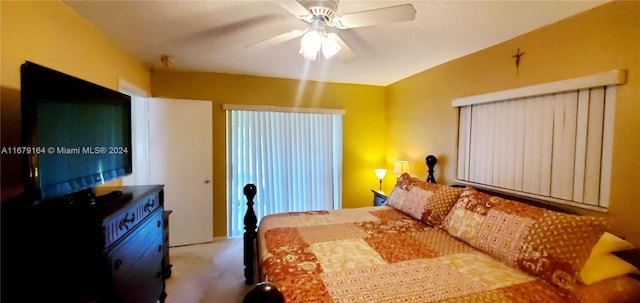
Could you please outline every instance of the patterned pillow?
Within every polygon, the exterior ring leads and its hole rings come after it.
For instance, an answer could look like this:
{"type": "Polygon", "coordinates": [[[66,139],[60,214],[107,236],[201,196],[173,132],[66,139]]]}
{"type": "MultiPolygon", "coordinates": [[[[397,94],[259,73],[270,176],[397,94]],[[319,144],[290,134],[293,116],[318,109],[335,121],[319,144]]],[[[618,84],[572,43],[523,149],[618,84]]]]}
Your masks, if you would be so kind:
{"type": "Polygon", "coordinates": [[[430,183],[421,180],[404,173],[398,179],[395,187],[387,200],[386,205],[395,208],[416,219],[424,222],[432,226],[439,226],[453,205],[457,200],[462,190],[461,188],[454,188],[449,186],[430,183]]]}
{"type": "Polygon", "coordinates": [[[443,229],[453,236],[487,253],[509,265],[539,277],[565,291],[571,291],[575,286],[577,276],[589,256],[592,249],[606,228],[605,219],[586,216],[569,215],[489,195],[467,187],[442,223],[443,229]]]}
{"type": "Polygon", "coordinates": [[[406,195],[410,187],[412,187],[411,181],[411,177],[406,173],[404,173],[398,177],[395,186],[385,202],[384,205],[391,206],[395,208],[397,206],[402,205],[406,195]]]}

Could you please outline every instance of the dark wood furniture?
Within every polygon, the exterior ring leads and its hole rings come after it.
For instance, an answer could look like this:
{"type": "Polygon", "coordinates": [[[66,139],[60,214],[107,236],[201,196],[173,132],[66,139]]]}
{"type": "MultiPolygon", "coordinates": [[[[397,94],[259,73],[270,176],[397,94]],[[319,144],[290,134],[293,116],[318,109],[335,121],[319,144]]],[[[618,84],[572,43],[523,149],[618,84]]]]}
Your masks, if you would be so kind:
{"type": "Polygon", "coordinates": [[[2,286],[3,298],[18,298],[22,302],[73,302],[146,303],[164,302],[166,295],[162,262],[165,247],[163,234],[164,226],[163,217],[164,191],[162,185],[150,185],[99,189],[106,192],[115,190],[113,194],[94,200],[57,201],[35,206],[24,206],[20,203],[11,206],[2,204],[2,254],[3,280],[2,286]]]}
{"type": "Polygon", "coordinates": [[[379,191],[376,191],[372,189],[371,191],[373,192],[373,205],[376,206],[382,206],[385,201],[386,203],[386,201],[388,197],[383,193],[379,191]]]}
{"type": "Polygon", "coordinates": [[[169,217],[172,212],[171,210],[165,210],[163,213],[164,230],[163,233],[164,245],[162,265],[163,275],[164,279],[170,278],[172,271],[172,264],[170,263],[169,250],[169,217]]]}
{"type": "Polygon", "coordinates": [[[244,188],[244,195],[246,196],[248,208],[244,218],[244,227],[245,231],[243,237],[244,243],[244,266],[245,284],[249,285],[254,284],[256,273],[255,268],[259,259],[257,256],[258,252],[256,239],[257,233],[257,219],[253,207],[254,203],[253,200],[257,192],[256,186],[252,184],[247,184],[244,188]]]}

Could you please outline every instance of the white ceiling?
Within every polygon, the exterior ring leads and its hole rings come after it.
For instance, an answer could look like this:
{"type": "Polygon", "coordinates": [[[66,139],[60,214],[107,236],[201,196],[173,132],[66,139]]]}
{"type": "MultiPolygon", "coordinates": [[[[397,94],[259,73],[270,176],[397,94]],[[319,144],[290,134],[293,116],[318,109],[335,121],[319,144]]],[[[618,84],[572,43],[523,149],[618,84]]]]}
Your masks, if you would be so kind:
{"type": "Polygon", "coordinates": [[[245,49],[246,45],[295,29],[305,29],[307,24],[285,11],[274,1],[63,1],[68,6],[108,35],[125,50],[158,69],[164,68],[159,61],[162,55],[169,55],[174,70],[212,72],[376,85],[385,86],[419,72],[499,43],[602,4],[610,0],[534,1],[515,0],[507,1],[402,1],[367,1],[341,0],[336,14],[341,15],[365,10],[408,3],[412,3],[417,11],[414,21],[349,29],[328,28],[328,32],[336,32],[356,53],[356,59],[346,64],[336,59],[309,61],[298,55],[299,38],[265,49],[245,49]]]}

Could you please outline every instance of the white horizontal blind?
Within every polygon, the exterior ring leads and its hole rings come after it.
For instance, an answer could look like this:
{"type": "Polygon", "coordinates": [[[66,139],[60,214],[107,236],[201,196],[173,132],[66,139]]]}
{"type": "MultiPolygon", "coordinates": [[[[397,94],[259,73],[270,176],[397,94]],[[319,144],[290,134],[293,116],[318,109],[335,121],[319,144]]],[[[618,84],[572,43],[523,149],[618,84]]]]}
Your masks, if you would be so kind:
{"type": "MultiPolygon", "coordinates": [[[[558,92],[524,96],[491,101],[483,96],[486,100],[474,103],[465,98],[465,105],[460,107],[459,137],[457,178],[461,183],[504,190],[513,193],[598,210],[606,210],[609,204],[610,169],[616,85],[609,85],[568,90],[558,89],[558,92]]],[[[454,105],[461,104],[461,100],[454,100],[454,105]]]]}
{"type": "Polygon", "coordinates": [[[243,187],[248,183],[253,183],[258,188],[254,208],[258,219],[270,214],[293,211],[326,210],[341,207],[342,145],[342,115],[291,112],[228,110],[228,160],[229,174],[228,237],[237,237],[243,234],[243,218],[247,208],[243,187]]]}

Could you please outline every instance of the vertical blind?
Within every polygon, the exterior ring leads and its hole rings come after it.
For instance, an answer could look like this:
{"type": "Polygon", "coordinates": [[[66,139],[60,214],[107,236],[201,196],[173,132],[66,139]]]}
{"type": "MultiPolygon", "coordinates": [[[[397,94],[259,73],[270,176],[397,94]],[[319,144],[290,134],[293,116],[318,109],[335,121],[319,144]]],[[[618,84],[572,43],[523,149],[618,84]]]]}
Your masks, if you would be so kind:
{"type": "Polygon", "coordinates": [[[228,191],[228,237],[237,237],[243,234],[243,218],[247,208],[246,199],[243,194],[243,188],[248,182],[257,186],[257,193],[254,208],[258,219],[270,214],[293,211],[325,210],[341,207],[342,145],[342,114],[242,110],[227,110],[228,135],[227,139],[228,191]]]}
{"type": "Polygon", "coordinates": [[[568,90],[560,85],[557,92],[548,92],[521,97],[507,98],[489,103],[490,99],[460,107],[457,179],[463,183],[505,190],[514,193],[522,193],[531,197],[592,209],[603,210],[609,206],[610,169],[616,85],[603,86],[599,86],[568,90]]]}

